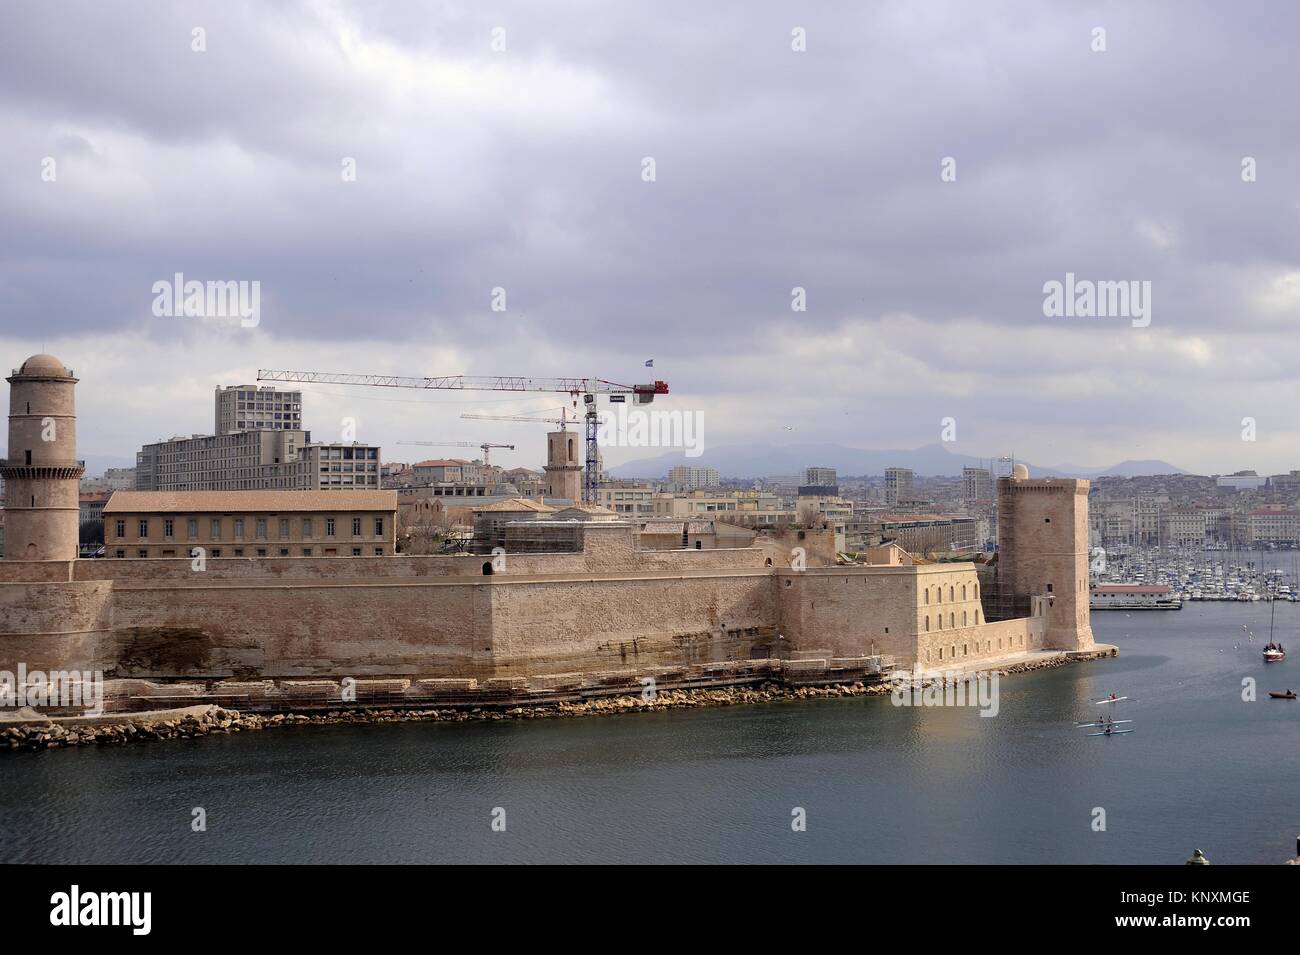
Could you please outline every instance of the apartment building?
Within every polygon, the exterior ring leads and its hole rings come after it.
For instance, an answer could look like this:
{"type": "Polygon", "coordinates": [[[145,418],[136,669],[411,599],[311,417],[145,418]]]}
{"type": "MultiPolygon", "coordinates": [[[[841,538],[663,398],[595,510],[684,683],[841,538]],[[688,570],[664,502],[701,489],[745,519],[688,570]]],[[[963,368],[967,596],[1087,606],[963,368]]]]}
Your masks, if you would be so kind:
{"type": "Polygon", "coordinates": [[[995,497],[993,478],[992,472],[986,468],[964,467],[962,472],[963,492],[963,499],[967,502],[994,501],[995,497]]]}
{"type": "Polygon", "coordinates": [[[914,483],[914,474],[910,468],[886,468],[885,473],[885,498],[887,504],[898,504],[915,500],[914,483]]]}
{"type": "Polygon", "coordinates": [[[379,447],[355,442],[313,442],[310,432],[302,429],[302,393],[244,385],[217,389],[215,395],[216,434],[173,438],[146,445],[137,453],[133,489],[144,491],[192,491],[378,489],[381,485],[379,447]]]}
{"type": "Polygon", "coordinates": [[[1248,542],[1253,545],[1284,545],[1290,547],[1300,544],[1300,510],[1283,507],[1254,508],[1248,516],[1247,523],[1248,542]]]}
{"type": "Polygon", "coordinates": [[[217,388],[215,394],[215,435],[257,430],[302,431],[302,391],[281,391],[272,386],[238,385],[217,388]]]}
{"type": "Polygon", "coordinates": [[[688,491],[718,487],[721,483],[720,472],[714,468],[709,468],[680,465],[669,469],[667,481],[675,490],[688,491]]]}
{"type": "MultiPolygon", "coordinates": [[[[777,513],[783,511],[779,497],[773,493],[760,491],[738,491],[711,494],[704,491],[697,491],[686,494],[659,493],[655,497],[655,515],[660,516],[685,517],[716,512],[758,512],[777,513]]],[[[785,511],[787,515],[793,512],[785,511]]]]}
{"type": "Polygon", "coordinates": [[[601,486],[597,492],[597,504],[619,515],[630,517],[643,518],[651,517],[656,514],[655,502],[657,491],[655,487],[648,485],[628,485],[601,486]]]}
{"type": "Polygon", "coordinates": [[[483,465],[479,462],[460,459],[438,459],[419,462],[412,466],[414,483],[448,483],[453,484],[462,483],[471,484],[481,482],[483,474],[483,465]]]}
{"type": "Polygon", "coordinates": [[[314,490],[358,487],[376,489],[380,486],[378,448],[370,445],[313,443],[309,432],[259,430],[174,439],[146,445],[137,455],[136,490],[149,491],[314,490]]]}

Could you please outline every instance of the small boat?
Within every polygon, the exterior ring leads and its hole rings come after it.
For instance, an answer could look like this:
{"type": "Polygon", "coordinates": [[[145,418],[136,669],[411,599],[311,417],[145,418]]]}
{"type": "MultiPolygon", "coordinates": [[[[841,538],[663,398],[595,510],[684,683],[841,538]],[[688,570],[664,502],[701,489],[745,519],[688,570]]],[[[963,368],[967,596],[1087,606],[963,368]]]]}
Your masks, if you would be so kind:
{"type": "MultiPolygon", "coordinates": [[[[1099,722],[1080,723],[1076,724],[1077,728],[1095,727],[1107,725],[1106,723],[1098,721],[1099,722]]],[[[1115,725],[1135,722],[1132,720],[1114,720],[1109,723],[1115,725]]]]}
{"type": "Polygon", "coordinates": [[[1119,697],[1112,697],[1097,701],[1095,701],[1095,705],[1100,705],[1120,702],[1129,699],[1126,695],[1119,697]]]}
{"type": "Polygon", "coordinates": [[[1122,730],[1114,730],[1108,733],[1106,732],[1102,732],[1087,734],[1088,737],[1096,737],[1118,735],[1135,732],[1133,729],[1124,729],[1122,730]]]}
{"type": "Polygon", "coordinates": [[[1293,700],[1297,699],[1297,694],[1293,691],[1288,691],[1284,693],[1270,691],[1268,694],[1270,698],[1278,699],[1293,700]]]}
{"type": "Polygon", "coordinates": [[[1286,652],[1281,643],[1274,640],[1273,635],[1273,615],[1271,612],[1270,617],[1270,637],[1269,642],[1263,649],[1263,659],[1265,663],[1269,663],[1280,662],[1285,659],[1286,652]]]}

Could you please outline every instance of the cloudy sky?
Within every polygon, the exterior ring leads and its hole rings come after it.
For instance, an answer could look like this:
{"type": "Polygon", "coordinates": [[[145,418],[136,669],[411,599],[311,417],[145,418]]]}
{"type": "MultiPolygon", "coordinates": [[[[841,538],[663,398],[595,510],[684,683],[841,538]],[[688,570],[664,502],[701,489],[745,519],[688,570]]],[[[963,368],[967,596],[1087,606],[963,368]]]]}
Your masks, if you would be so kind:
{"type": "MultiPolygon", "coordinates": [[[[1151,457],[1203,472],[1300,469],[1300,365],[1293,352],[1300,313],[1300,130],[1294,121],[1299,13],[1292,4],[955,2],[675,3],[112,2],[7,4],[0,47],[0,346],[11,365],[39,350],[56,353],[80,375],[81,452],[129,457],[147,440],[212,430],[212,387],[252,381],[259,367],[409,375],[595,376],[618,381],[668,380],[673,393],[663,406],[703,414],[709,444],[834,442],[862,448],[915,447],[940,440],[942,418],[956,419],[955,452],[1091,465],[1151,457]],[[180,273],[188,280],[260,282],[259,322],[154,313],[154,284],[180,273]],[[1151,320],[1045,316],[1044,282],[1086,280],[1151,282],[1151,320]],[[793,288],[806,289],[806,311],[792,310],[793,288]],[[1257,441],[1241,440],[1245,417],[1255,419],[1257,441]],[[492,310],[493,288],[506,290],[506,310],[492,310]]],[[[460,420],[460,412],[517,413],[560,407],[562,396],[403,392],[310,387],[305,419],[318,438],[335,439],[346,416],[392,460],[448,453],[396,448],[402,440],[516,442],[500,463],[539,466],[545,426],[460,420]]],[[[648,454],[611,450],[607,464],[648,454]]]]}

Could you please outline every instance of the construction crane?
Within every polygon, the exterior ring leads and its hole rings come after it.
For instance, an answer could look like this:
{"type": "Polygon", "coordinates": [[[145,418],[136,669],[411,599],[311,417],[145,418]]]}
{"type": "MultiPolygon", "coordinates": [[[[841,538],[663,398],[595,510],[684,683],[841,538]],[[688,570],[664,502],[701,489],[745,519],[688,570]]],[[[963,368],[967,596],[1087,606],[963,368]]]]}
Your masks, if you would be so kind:
{"type": "Polygon", "coordinates": [[[582,395],[585,406],[585,469],[583,487],[583,501],[596,503],[598,482],[598,451],[597,444],[598,422],[597,397],[603,395],[616,402],[625,401],[630,395],[637,404],[651,403],[656,396],[669,394],[668,383],[658,380],[648,384],[626,385],[595,378],[531,378],[519,376],[462,376],[414,377],[258,369],[257,381],[320,383],[432,390],[470,390],[565,393],[575,397],[582,395]]]}
{"type": "Polygon", "coordinates": [[[438,442],[416,441],[400,441],[398,445],[406,445],[436,447],[480,448],[483,453],[483,462],[485,467],[490,465],[489,456],[489,450],[493,448],[515,449],[515,445],[485,442],[481,443],[467,442],[438,442]]]}
{"type": "Polygon", "coordinates": [[[561,432],[566,432],[568,424],[577,424],[576,419],[568,419],[566,408],[554,409],[561,411],[561,417],[557,418],[514,415],[503,416],[491,415],[481,415],[469,413],[462,413],[459,417],[466,419],[530,422],[556,424],[560,425],[561,432]]]}

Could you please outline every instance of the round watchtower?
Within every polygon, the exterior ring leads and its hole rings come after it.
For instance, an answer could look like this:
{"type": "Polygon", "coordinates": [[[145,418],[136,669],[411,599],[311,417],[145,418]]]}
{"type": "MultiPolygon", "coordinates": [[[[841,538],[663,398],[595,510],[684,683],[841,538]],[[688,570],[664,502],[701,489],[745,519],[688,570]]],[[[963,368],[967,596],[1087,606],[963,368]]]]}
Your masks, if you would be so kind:
{"type": "Polygon", "coordinates": [[[8,560],[54,561],[76,559],[78,551],[79,529],[79,480],[85,469],[76,458],[75,386],[78,380],[58,359],[45,353],[28,358],[7,380],[10,384],[8,457],[0,472],[5,481],[5,553],[8,560]]]}

